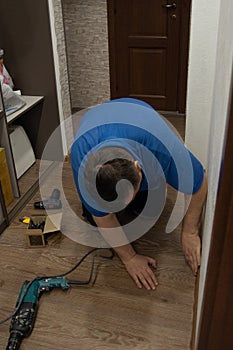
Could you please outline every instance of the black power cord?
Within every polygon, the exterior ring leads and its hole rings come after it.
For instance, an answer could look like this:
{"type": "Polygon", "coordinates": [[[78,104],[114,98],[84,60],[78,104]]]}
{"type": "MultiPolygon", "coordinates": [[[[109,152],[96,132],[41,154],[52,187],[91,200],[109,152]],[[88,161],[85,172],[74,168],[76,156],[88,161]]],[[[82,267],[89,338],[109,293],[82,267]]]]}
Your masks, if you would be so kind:
{"type": "MultiPolygon", "coordinates": [[[[9,320],[17,313],[21,306],[24,298],[28,290],[32,284],[33,282],[43,279],[49,279],[53,278],[64,277],[71,273],[78,268],[89,255],[98,250],[102,250],[105,248],[93,248],[84,255],[71,269],[66,272],[62,274],[50,276],[41,276],[36,277],[28,283],[17,305],[17,306],[11,315],[7,317],[7,318],[0,321],[0,325],[5,323],[9,320]]],[[[90,273],[89,277],[87,281],[70,280],[68,281],[72,284],[81,285],[88,285],[91,281],[93,276],[94,268],[95,256],[93,256],[92,259],[92,264],[90,273]]],[[[115,254],[112,248],[111,250],[111,256],[108,256],[110,257],[100,255],[99,257],[106,259],[111,259],[113,258],[115,254]]]]}

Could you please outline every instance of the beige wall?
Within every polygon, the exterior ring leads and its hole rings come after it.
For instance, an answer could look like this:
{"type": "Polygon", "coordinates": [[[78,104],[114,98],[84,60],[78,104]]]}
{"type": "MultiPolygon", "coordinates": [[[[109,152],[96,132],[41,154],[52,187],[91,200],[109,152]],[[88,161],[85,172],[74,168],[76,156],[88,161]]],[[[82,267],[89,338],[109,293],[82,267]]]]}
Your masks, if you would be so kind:
{"type": "Polygon", "coordinates": [[[104,101],[110,98],[109,58],[108,51],[107,5],[106,0],[62,0],[63,12],[65,28],[67,48],[67,53],[72,107],[87,107],[104,101]]]}

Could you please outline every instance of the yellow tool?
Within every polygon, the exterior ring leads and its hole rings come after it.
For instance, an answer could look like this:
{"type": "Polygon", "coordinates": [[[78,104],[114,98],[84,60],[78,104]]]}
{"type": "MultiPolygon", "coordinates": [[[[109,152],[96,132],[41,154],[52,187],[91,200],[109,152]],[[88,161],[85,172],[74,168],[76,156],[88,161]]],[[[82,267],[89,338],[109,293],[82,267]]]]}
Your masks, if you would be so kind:
{"type": "Polygon", "coordinates": [[[23,217],[19,219],[19,221],[25,224],[29,224],[30,222],[30,217],[23,217]]]}

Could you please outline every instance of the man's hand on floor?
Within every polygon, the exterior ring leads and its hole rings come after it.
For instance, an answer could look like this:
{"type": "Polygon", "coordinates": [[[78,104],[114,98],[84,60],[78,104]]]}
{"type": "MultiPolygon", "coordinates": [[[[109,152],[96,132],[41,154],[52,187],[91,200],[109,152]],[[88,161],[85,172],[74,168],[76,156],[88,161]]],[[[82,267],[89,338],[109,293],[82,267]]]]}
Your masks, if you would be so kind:
{"type": "Polygon", "coordinates": [[[150,266],[150,265],[155,268],[156,266],[156,261],[153,259],[149,257],[143,255],[135,254],[131,259],[125,262],[124,263],[127,271],[133,279],[135,282],[138,288],[142,288],[143,285],[147,290],[156,289],[158,282],[150,266]]]}
{"type": "Polygon", "coordinates": [[[193,234],[183,233],[182,236],[182,245],[185,258],[188,264],[192,270],[194,275],[196,276],[198,271],[198,269],[201,263],[201,243],[200,238],[198,234],[193,234]]]}

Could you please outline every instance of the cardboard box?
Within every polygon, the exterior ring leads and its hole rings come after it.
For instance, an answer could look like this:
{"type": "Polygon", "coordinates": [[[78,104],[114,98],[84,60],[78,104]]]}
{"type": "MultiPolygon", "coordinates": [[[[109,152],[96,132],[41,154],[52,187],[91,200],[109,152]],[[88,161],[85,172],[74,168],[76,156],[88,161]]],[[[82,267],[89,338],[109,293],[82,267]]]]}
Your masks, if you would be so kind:
{"type": "Polygon", "coordinates": [[[52,233],[59,231],[61,227],[62,213],[57,213],[49,216],[45,215],[35,215],[30,217],[30,222],[27,228],[26,233],[26,239],[28,247],[32,248],[35,247],[42,247],[46,245],[46,241],[52,233]],[[33,228],[33,226],[42,226],[39,228],[33,228]]]}
{"type": "Polygon", "coordinates": [[[3,193],[5,202],[6,207],[7,206],[13,201],[14,197],[12,189],[12,187],[9,172],[7,163],[6,158],[5,149],[0,147],[0,179],[3,193]]]}

